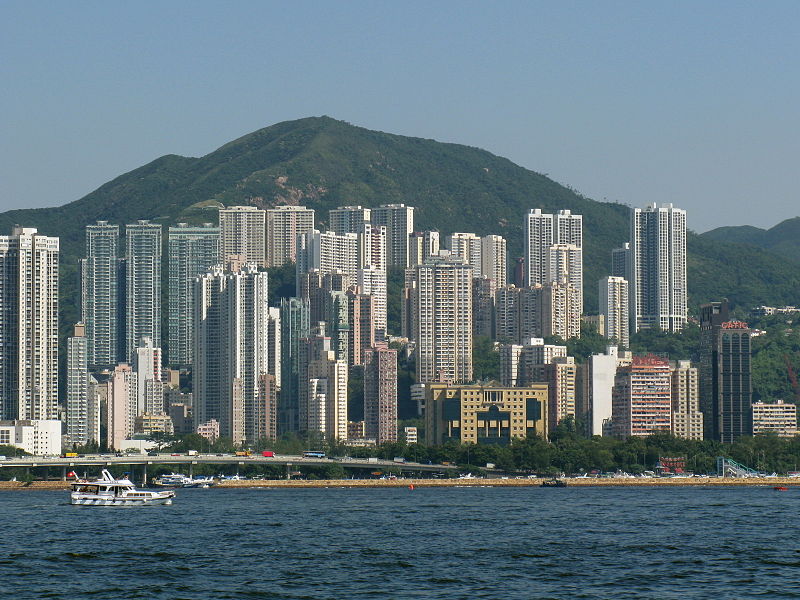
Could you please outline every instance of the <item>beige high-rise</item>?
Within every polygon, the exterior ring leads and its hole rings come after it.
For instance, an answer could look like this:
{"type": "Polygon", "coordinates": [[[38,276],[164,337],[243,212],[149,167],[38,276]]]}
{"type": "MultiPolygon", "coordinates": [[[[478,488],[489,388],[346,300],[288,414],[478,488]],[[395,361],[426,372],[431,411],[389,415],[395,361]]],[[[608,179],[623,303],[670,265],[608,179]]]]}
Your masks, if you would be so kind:
{"type": "Polygon", "coordinates": [[[297,237],[315,228],[315,213],[313,209],[309,209],[303,206],[279,206],[266,211],[266,267],[273,267],[281,266],[286,263],[296,261],[297,247],[297,237]]]}

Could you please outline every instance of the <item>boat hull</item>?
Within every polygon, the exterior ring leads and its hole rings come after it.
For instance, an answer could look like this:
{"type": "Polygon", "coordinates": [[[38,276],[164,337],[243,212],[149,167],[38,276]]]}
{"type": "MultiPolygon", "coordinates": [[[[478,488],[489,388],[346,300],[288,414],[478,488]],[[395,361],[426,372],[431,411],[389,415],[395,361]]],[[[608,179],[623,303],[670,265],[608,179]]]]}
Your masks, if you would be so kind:
{"type": "Polygon", "coordinates": [[[130,506],[153,505],[172,505],[173,497],[164,497],[162,498],[143,499],[139,498],[134,499],[116,498],[71,498],[71,505],[94,506],[130,506]]]}

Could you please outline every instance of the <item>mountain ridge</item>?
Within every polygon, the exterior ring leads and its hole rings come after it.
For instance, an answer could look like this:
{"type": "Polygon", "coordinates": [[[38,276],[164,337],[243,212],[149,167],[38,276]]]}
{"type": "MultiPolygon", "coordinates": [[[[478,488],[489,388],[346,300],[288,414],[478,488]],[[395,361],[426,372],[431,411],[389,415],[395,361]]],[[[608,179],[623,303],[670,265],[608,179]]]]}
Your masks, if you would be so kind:
{"type": "MultiPolygon", "coordinates": [[[[198,158],[167,154],[115,178],[76,201],[54,208],[18,209],[0,214],[0,231],[8,232],[15,223],[31,226],[62,239],[62,272],[64,292],[77,291],[76,262],[84,253],[84,226],[101,219],[124,226],[141,218],[168,225],[182,221],[193,223],[216,221],[216,206],[246,203],[264,207],[282,204],[304,204],[316,210],[318,224],[327,224],[327,211],[340,205],[359,204],[366,206],[402,202],[416,207],[416,229],[500,234],[507,238],[509,263],[521,254],[524,216],[531,207],[551,211],[567,209],[584,217],[584,285],[587,309],[597,308],[597,280],[610,272],[610,250],[628,240],[629,207],[620,204],[594,201],[540,174],[479,148],[370,130],[324,116],[282,122],[243,135],[198,158]]],[[[724,297],[741,306],[766,303],[790,303],[800,290],[800,266],[777,262],[769,251],[750,245],[724,242],[689,232],[689,292],[692,305],[724,297]]],[[[62,312],[69,323],[77,319],[77,308],[68,300],[62,312]]],[[[62,292],[65,299],[75,296],[62,292]]]]}

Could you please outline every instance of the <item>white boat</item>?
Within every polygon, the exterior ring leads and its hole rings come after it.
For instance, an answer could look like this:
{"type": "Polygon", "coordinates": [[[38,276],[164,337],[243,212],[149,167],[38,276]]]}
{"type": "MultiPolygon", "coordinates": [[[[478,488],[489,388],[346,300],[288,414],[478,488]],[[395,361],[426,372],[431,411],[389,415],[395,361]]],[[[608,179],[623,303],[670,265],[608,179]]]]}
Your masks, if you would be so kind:
{"type": "Polygon", "coordinates": [[[100,505],[109,506],[163,504],[167,505],[171,504],[176,492],[170,490],[164,491],[155,491],[137,490],[132,482],[128,478],[116,479],[107,470],[103,468],[100,479],[92,481],[79,480],[72,483],[71,504],[76,505],[100,505]]]}
{"type": "Polygon", "coordinates": [[[213,477],[197,476],[196,475],[193,479],[188,477],[188,481],[184,483],[182,487],[191,487],[208,488],[216,484],[216,482],[213,477]]]}
{"type": "Polygon", "coordinates": [[[170,473],[157,478],[152,481],[153,485],[163,487],[184,487],[192,483],[193,480],[189,477],[183,474],[177,473],[170,473]]]}

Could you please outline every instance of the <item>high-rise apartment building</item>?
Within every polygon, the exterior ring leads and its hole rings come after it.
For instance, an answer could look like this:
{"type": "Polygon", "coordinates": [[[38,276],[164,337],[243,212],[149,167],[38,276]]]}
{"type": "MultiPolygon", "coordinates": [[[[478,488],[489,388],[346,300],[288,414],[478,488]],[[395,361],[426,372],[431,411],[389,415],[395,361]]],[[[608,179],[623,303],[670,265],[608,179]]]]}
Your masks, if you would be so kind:
{"type": "Polygon", "coordinates": [[[502,236],[496,235],[488,235],[481,238],[481,275],[494,280],[497,288],[504,287],[507,282],[507,261],[506,240],[502,236]]]}
{"type": "Polygon", "coordinates": [[[309,337],[311,332],[310,323],[310,300],[294,297],[281,299],[280,305],[281,325],[281,391],[278,412],[278,427],[279,433],[299,431],[299,376],[300,362],[301,340],[309,337]]]}
{"type": "Polygon", "coordinates": [[[321,232],[317,230],[311,230],[298,236],[298,243],[296,259],[296,271],[299,291],[302,275],[313,270],[317,270],[323,275],[340,271],[349,278],[343,288],[345,289],[355,282],[356,273],[359,267],[359,252],[358,235],[350,233],[340,235],[330,232],[321,232]]]}
{"type": "Polygon", "coordinates": [[[281,319],[281,311],[279,307],[269,307],[268,312],[268,347],[267,351],[268,361],[268,366],[267,370],[268,374],[273,376],[272,384],[276,391],[281,389],[282,375],[282,369],[281,365],[282,355],[281,342],[282,342],[281,319]]]}
{"type": "Polygon", "coordinates": [[[666,204],[659,207],[654,203],[643,209],[634,208],[631,212],[630,250],[628,268],[631,331],[654,328],[674,332],[681,331],[687,319],[686,236],[686,211],[666,204]]]}
{"type": "Polygon", "coordinates": [[[545,285],[552,285],[556,283],[568,283],[577,290],[577,298],[579,303],[577,308],[579,316],[583,311],[583,286],[582,263],[582,248],[574,244],[553,244],[546,250],[545,285]]]}
{"type": "Polygon", "coordinates": [[[134,432],[137,413],[137,379],[136,374],[128,364],[122,363],[116,366],[106,385],[107,408],[106,415],[106,441],[108,449],[119,450],[123,449],[123,440],[130,439],[134,432]]]}
{"type": "Polygon", "coordinates": [[[561,282],[532,288],[531,295],[539,298],[539,303],[541,331],[535,333],[543,337],[558,336],[565,340],[580,337],[581,311],[581,297],[580,290],[568,282],[561,282]]]}
{"type": "Polygon", "coordinates": [[[266,245],[269,234],[267,230],[267,212],[254,206],[233,206],[219,210],[220,237],[220,258],[213,264],[224,263],[232,256],[237,256],[246,263],[253,263],[260,267],[273,266],[267,263],[266,254],[266,245]]]}
{"type": "Polygon", "coordinates": [[[672,435],[687,439],[702,440],[704,435],[703,416],[699,404],[699,376],[698,369],[692,366],[690,361],[679,361],[672,368],[672,435]]]}
{"type": "Polygon", "coordinates": [[[299,431],[318,433],[328,440],[347,440],[347,403],[348,369],[347,360],[337,359],[335,351],[331,348],[331,338],[320,332],[300,341],[299,372],[299,431]]]}
{"type": "Polygon", "coordinates": [[[582,249],[582,215],[572,215],[571,210],[561,210],[554,214],[543,213],[541,209],[531,209],[526,217],[525,236],[525,284],[529,286],[549,283],[547,267],[549,259],[549,248],[555,244],[567,244],[582,249]]]}
{"type": "Polygon", "coordinates": [[[668,360],[649,355],[642,357],[634,357],[630,366],[618,368],[612,395],[613,432],[616,437],[625,438],[632,436],[646,436],[656,433],[669,433],[672,429],[672,402],[671,395],[672,385],[670,367],[668,360]]]}
{"type": "Polygon", "coordinates": [[[700,405],[704,418],[705,438],[726,443],[733,443],[740,437],[752,434],[751,332],[746,323],[730,319],[728,301],[714,302],[701,306],[700,327],[700,405]]]}
{"type": "Polygon", "coordinates": [[[473,277],[480,277],[482,274],[482,247],[481,238],[473,233],[456,232],[446,237],[446,242],[451,256],[460,258],[465,264],[469,264],[473,269],[473,277]]]}
{"type": "Polygon", "coordinates": [[[225,269],[217,267],[211,272],[197,278],[195,288],[194,414],[196,426],[214,419],[220,423],[220,434],[232,438],[236,445],[246,441],[252,443],[268,434],[275,426],[267,420],[264,378],[269,372],[269,339],[268,276],[266,272],[259,272],[254,264],[241,266],[231,262],[225,269]]]}
{"type": "Polygon", "coordinates": [[[162,234],[161,225],[142,220],[135,224],[126,224],[126,359],[132,361],[135,355],[136,348],[140,346],[145,337],[149,337],[157,348],[161,346],[161,286],[162,234]]]}
{"type": "Polygon", "coordinates": [[[372,225],[384,225],[387,230],[387,258],[389,266],[398,266],[404,268],[409,267],[409,251],[408,246],[409,236],[414,230],[414,207],[398,204],[389,204],[371,209],[372,225]]]}
{"type": "Polygon", "coordinates": [[[357,286],[352,286],[347,293],[349,301],[348,305],[350,330],[350,338],[348,346],[349,352],[348,362],[350,366],[363,364],[365,350],[374,346],[376,342],[376,338],[374,318],[374,299],[372,295],[362,293],[357,286]]]}
{"type": "Polygon", "coordinates": [[[423,264],[415,268],[414,324],[415,328],[417,382],[434,382],[462,383],[471,381],[473,376],[472,365],[472,268],[459,260],[444,256],[430,258],[423,264]]]}
{"type": "Polygon", "coordinates": [[[500,346],[501,384],[505,386],[518,387],[530,385],[538,380],[535,368],[540,365],[551,364],[557,359],[567,357],[567,346],[552,344],[545,344],[543,338],[530,338],[522,344],[504,344],[500,346]]]}
{"type": "Polygon", "coordinates": [[[93,432],[89,430],[90,413],[88,355],[88,341],[85,335],[84,325],[80,323],[75,325],[74,335],[67,339],[65,428],[66,442],[70,444],[84,445],[92,439],[99,443],[99,439],[91,437],[93,432]]]}
{"type": "Polygon", "coordinates": [[[315,223],[315,213],[313,209],[309,209],[303,206],[290,206],[286,205],[268,209],[266,213],[266,267],[273,267],[281,266],[288,262],[296,262],[298,236],[302,235],[314,229],[315,223]]]}
{"type": "Polygon", "coordinates": [[[58,420],[58,317],[59,295],[59,238],[43,236],[36,229],[15,226],[10,236],[0,236],[0,420],[58,420]]]}
{"type": "Polygon", "coordinates": [[[422,232],[413,232],[409,234],[409,268],[423,263],[429,257],[438,254],[440,249],[440,237],[438,231],[426,231],[422,232]]]}
{"type": "Polygon", "coordinates": [[[366,268],[373,267],[381,270],[386,271],[387,267],[387,229],[383,226],[368,224],[364,224],[358,234],[359,256],[359,266],[366,268]]]}
{"type": "Polygon", "coordinates": [[[607,346],[604,354],[593,354],[587,362],[587,373],[584,382],[586,388],[585,392],[589,425],[588,433],[593,436],[612,435],[613,393],[618,368],[629,366],[632,362],[632,354],[628,352],[620,352],[616,346],[607,346]]]}
{"type": "Polygon", "coordinates": [[[110,367],[117,364],[119,347],[118,334],[120,329],[118,304],[119,294],[119,262],[118,258],[119,236],[119,225],[109,225],[107,221],[98,221],[96,225],[86,225],[86,257],[80,261],[81,277],[81,301],[82,321],[85,325],[88,360],[90,368],[110,367]]]}
{"type": "Polygon", "coordinates": [[[388,315],[387,317],[388,304],[387,295],[388,297],[386,271],[373,267],[358,269],[356,276],[356,283],[361,293],[373,296],[372,315],[372,319],[376,340],[380,341],[387,339],[388,333],[388,315]]]}
{"type": "Polygon", "coordinates": [[[371,209],[362,207],[363,206],[343,206],[329,211],[330,230],[339,235],[343,235],[347,233],[354,233],[358,234],[363,232],[364,226],[371,223],[371,209]]]}
{"type": "Polygon", "coordinates": [[[605,337],[615,340],[622,346],[626,348],[630,346],[629,337],[629,314],[628,281],[622,277],[608,276],[599,281],[599,312],[604,318],[605,337]]]}
{"type": "Polygon", "coordinates": [[[193,338],[193,306],[194,278],[207,272],[215,265],[219,263],[220,247],[220,229],[209,224],[199,227],[190,227],[184,223],[179,223],[177,227],[170,227],[168,231],[168,361],[171,365],[186,366],[192,364],[193,338]]]}
{"type": "Polygon", "coordinates": [[[164,403],[164,385],[162,381],[162,355],[161,348],[155,347],[150,338],[144,336],[141,346],[136,349],[134,368],[137,380],[137,407],[136,416],[146,413],[150,415],[162,415],[166,414],[164,403]]]}
{"type": "Polygon", "coordinates": [[[364,418],[367,438],[375,439],[377,444],[397,441],[397,404],[398,400],[397,387],[398,366],[397,357],[397,350],[389,349],[387,344],[384,343],[364,350],[364,418]]]}
{"type": "Polygon", "coordinates": [[[612,259],[611,276],[627,279],[630,275],[630,243],[626,242],[622,247],[613,249],[612,252],[612,259]]]}
{"type": "Polygon", "coordinates": [[[473,335],[494,338],[494,323],[495,303],[496,285],[494,280],[488,277],[473,277],[473,335]]]}
{"type": "Polygon", "coordinates": [[[576,416],[577,378],[577,367],[574,357],[568,356],[552,358],[549,362],[532,366],[532,382],[545,382],[548,386],[548,430],[553,432],[560,422],[566,418],[576,416]]]}

